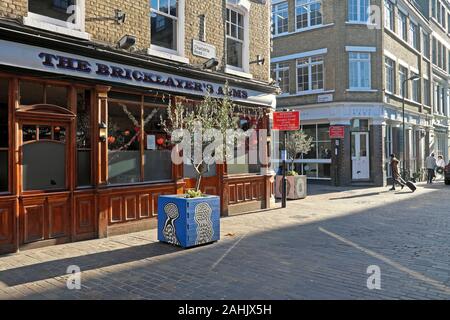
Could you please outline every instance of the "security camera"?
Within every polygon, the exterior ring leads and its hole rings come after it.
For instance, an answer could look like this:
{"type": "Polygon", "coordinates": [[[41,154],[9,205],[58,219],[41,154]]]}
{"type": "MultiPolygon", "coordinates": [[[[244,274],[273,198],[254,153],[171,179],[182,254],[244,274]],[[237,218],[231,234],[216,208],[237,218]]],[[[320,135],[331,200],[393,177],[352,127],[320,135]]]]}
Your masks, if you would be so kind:
{"type": "Polygon", "coordinates": [[[136,37],[132,35],[124,35],[118,42],[118,48],[122,49],[127,50],[133,47],[136,43],[136,37]]]}
{"type": "Polygon", "coordinates": [[[219,62],[216,58],[212,58],[208,60],[203,64],[203,68],[205,69],[209,69],[210,70],[218,66],[219,62]]]}

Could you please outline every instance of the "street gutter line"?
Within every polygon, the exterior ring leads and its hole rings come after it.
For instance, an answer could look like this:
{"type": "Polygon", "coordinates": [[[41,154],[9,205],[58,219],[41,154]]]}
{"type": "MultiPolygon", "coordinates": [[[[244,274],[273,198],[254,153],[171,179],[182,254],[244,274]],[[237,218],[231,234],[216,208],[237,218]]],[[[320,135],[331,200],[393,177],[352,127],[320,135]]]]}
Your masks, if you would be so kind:
{"type": "Polygon", "coordinates": [[[228,254],[238,245],[241,241],[242,240],[246,237],[246,234],[244,234],[241,238],[236,241],[218,260],[214,263],[210,270],[211,271],[213,271],[228,254]]]}
{"type": "Polygon", "coordinates": [[[440,282],[433,279],[425,276],[417,272],[407,268],[396,262],[386,257],[371,250],[365,248],[357,244],[338,235],[319,227],[319,231],[320,231],[336,239],[341,242],[353,247],[375,258],[380,260],[402,272],[406,273],[412,277],[418,280],[426,283],[444,292],[450,296],[450,288],[446,286],[440,282]]]}

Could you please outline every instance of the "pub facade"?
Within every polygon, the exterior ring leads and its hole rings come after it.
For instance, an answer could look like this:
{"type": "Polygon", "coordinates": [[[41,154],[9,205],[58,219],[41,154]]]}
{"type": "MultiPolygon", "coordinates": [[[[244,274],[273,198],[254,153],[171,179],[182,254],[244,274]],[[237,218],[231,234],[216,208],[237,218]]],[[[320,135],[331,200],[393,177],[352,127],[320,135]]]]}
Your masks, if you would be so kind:
{"type": "MultiPolygon", "coordinates": [[[[195,185],[194,172],[189,164],[172,164],[170,136],[160,124],[169,104],[180,102],[195,106],[207,93],[218,99],[223,97],[227,88],[239,111],[240,128],[269,129],[271,113],[275,107],[275,88],[270,85],[268,60],[270,55],[270,8],[267,2],[242,0],[224,1],[158,1],[25,0],[7,1],[0,2],[0,253],[8,253],[36,247],[103,237],[149,229],[156,225],[158,195],[181,194],[195,185]]],[[[269,165],[238,164],[216,164],[202,181],[202,191],[221,196],[222,216],[270,208],[273,178],[269,165]]],[[[270,136],[265,146],[270,151],[270,136]]]]}

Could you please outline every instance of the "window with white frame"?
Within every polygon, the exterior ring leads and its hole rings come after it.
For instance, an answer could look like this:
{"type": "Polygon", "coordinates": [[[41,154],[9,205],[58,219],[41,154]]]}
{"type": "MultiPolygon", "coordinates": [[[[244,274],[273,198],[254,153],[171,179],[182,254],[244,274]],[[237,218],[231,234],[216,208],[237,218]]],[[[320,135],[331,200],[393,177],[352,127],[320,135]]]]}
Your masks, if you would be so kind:
{"type": "Polygon", "coordinates": [[[398,28],[397,26],[398,36],[401,38],[405,41],[407,41],[407,17],[403,12],[399,11],[398,12],[398,28]]]}
{"type": "Polygon", "coordinates": [[[392,31],[394,31],[394,4],[390,1],[392,0],[384,0],[385,11],[384,20],[385,18],[384,24],[386,28],[392,31]]]}
{"type": "Polygon", "coordinates": [[[412,21],[410,21],[409,34],[409,44],[416,49],[419,50],[419,29],[417,24],[412,21]]]}
{"type": "Polygon", "coordinates": [[[297,60],[297,92],[304,92],[322,90],[324,89],[324,63],[323,56],[315,56],[311,57],[302,58],[297,60]]]}
{"type": "Polygon", "coordinates": [[[390,93],[394,93],[395,87],[394,82],[395,84],[395,69],[394,71],[395,66],[395,62],[391,59],[387,57],[385,57],[385,63],[386,83],[386,92],[390,93]]]}
{"type": "Polygon", "coordinates": [[[349,89],[362,90],[367,89],[371,89],[371,57],[370,53],[366,52],[349,52],[349,89]]]}
{"type": "Polygon", "coordinates": [[[296,28],[297,30],[315,26],[323,24],[322,5],[322,0],[296,0],[296,28]]]}
{"type": "Polygon", "coordinates": [[[28,0],[28,12],[27,17],[24,17],[24,24],[54,31],[68,33],[73,36],[83,36],[85,27],[85,0],[28,0]]]}
{"type": "Polygon", "coordinates": [[[367,23],[369,18],[369,14],[370,2],[369,0],[348,0],[348,18],[349,22],[354,22],[367,23]]]}
{"type": "Polygon", "coordinates": [[[404,66],[400,66],[399,69],[399,92],[401,97],[408,97],[408,84],[406,80],[408,79],[408,69],[404,66]]]}
{"type": "MultiPolygon", "coordinates": [[[[412,91],[412,100],[416,102],[420,102],[420,80],[414,80],[416,81],[411,81],[412,91]]],[[[417,78],[418,74],[417,73],[411,72],[411,76],[416,76],[417,78]]]]}
{"type": "Polygon", "coordinates": [[[244,15],[234,10],[227,8],[226,32],[227,44],[227,65],[230,66],[242,69],[243,67],[243,61],[244,35],[244,15]]]}
{"type": "Polygon", "coordinates": [[[290,73],[289,67],[289,63],[277,63],[272,65],[272,79],[274,79],[278,84],[283,93],[289,93],[290,73]]]}
{"type": "Polygon", "coordinates": [[[272,19],[273,25],[273,34],[276,35],[286,33],[288,32],[289,10],[288,12],[288,2],[284,2],[273,5],[272,13],[273,15],[272,19]]]}
{"type": "Polygon", "coordinates": [[[178,0],[151,0],[151,45],[158,49],[178,52],[178,27],[179,19],[178,0]]]}

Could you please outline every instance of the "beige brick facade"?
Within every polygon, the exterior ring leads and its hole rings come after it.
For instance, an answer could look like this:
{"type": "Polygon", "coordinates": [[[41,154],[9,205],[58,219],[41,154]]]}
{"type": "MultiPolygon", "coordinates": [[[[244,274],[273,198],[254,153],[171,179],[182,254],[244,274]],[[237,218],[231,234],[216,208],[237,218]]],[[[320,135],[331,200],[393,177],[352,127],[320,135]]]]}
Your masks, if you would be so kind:
{"type": "MultiPolygon", "coordinates": [[[[138,52],[146,54],[151,42],[150,29],[150,2],[146,0],[85,0],[85,15],[87,19],[84,30],[89,34],[92,41],[107,45],[114,46],[121,37],[127,34],[136,36],[137,42],[135,47],[138,52]],[[121,26],[113,21],[90,21],[88,19],[114,16],[116,8],[123,10],[127,15],[125,23],[121,26]]],[[[225,34],[226,0],[186,0],[185,5],[185,58],[189,58],[189,63],[196,65],[204,63],[206,59],[192,55],[192,40],[199,38],[199,15],[206,15],[206,43],[216,46],[217,58],[220,62],[219,71],[224,71],[225,56],[224,52],[225,44],[225,34]]],[[[249,1],[250,5],[249,16],[249,32],[250,62],[255,61],[259,55],[267,61],[263,66],[255,63],[250,64],[249,69],[253,79],[265,82],[269,82],[270,32],[270,3],[262,4],[257,1],[249,1]]],[[[0,4],[0,17],[21,20],[28,13],[27,0],[2,0],[0,4]]]]}

